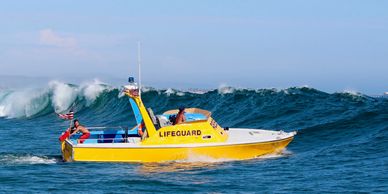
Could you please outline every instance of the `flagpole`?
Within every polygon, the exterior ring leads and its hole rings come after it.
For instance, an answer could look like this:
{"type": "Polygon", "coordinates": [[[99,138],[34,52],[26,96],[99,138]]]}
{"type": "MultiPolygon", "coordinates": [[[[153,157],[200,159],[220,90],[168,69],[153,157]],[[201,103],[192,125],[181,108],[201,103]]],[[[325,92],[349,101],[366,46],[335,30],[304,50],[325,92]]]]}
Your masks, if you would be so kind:
{"type": "Polygon", "coordinates": [[[71,135],[71,126],[74,119],[74,113],[73,108],[75,104],[74,102],[70,109],[69,113],[65,114],[62,114],[56,113],[61,119],[70,120],[69,124],[69,128],[60,136],[59,140],[62,142],[66,139],[69,139],[71,135]]]}
{"type": "Polygon", "coordinates": [[[138,63],[138,70],[139,86],[139,97],[141,100],[141,44],[139,40],[138,42],[138,61],[137,59],[138,63]]]}
{"type": "Polygon", "coordinates": [[[71,127],[73,119],[71,119],[69,125],[69,135],[68,139],[70,137],[71,133],[71,127]]]}
{"type": "Polygon", "coordinates": [[[72,114],[73,115],[70,120],[69,127],[69,138],[71,134],[71,127],[74,117],[74,113],[73,109],[75,105],[75,102],[73,102],[72,107],[71,105],[70,111],[72,114]]]}

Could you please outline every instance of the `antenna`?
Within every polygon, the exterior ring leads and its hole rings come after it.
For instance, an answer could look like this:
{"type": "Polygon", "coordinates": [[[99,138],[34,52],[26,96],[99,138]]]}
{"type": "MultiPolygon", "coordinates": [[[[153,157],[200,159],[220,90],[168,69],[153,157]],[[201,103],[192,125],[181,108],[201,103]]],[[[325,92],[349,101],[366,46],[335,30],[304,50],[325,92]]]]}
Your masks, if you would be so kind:
{"type": "Polygon", "coordinates": [[[141,98],[141,44],[139,40],[138,42],[138,60],[137,58],[138,66],[138,71],[139,87],[139,98],[141,98]]]}

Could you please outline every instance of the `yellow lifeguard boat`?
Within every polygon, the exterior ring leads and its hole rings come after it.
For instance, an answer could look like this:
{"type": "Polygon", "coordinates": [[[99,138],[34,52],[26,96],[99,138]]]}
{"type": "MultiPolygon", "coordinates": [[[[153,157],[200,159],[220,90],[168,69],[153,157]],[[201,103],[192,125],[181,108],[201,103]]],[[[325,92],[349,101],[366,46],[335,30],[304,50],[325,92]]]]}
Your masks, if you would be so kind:
{"type": "Polygon", "coordinates": [[[137,84],[133,82],[133,78],[130,78],[130,84],[123,87],[123,92],[129,97],[130,103],[134,112],[137,125],[131,129],[123,127],[90,127],[91,134],[89,138],[81,144],[76,142],[80,135],[74,135],[64,140],[61,144],[62,157],[64,161],[84,161],[107,162],[158,162],[182,160],[187,160],[191,158],[203,158],[220,160],[238,160],[251,159],[262,155],[280,152],[292,141],[296,132],[291,132],[275,131],[255,129],[223,128],[211,117],[211,112],[196,108],[185,108],[186,122],[174,125],[169,121],[169,117],[178,113],[178,110],[172,110],[165,112],[161,115],[155,116],[152,110],[145,107],[142,101],[137,84]],[[143,126],[144,133],[141,138],[138,134],[138,127],[143,126]]]}

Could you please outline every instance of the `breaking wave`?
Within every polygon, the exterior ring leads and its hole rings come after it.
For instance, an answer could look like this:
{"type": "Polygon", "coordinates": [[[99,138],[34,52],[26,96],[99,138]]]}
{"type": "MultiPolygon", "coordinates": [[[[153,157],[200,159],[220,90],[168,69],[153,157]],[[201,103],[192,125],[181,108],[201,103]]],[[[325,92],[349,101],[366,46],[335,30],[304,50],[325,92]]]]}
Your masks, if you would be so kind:
{"type": "MultiPolygon", "coordinates": [[[[330,138],[339,143],[347,139],[351,139],[355,141],[366,133],[371,133],[368,137],[372,139],[387,130],[388,110],[388,99],[369,96],[354,92],[345,91],[330,94],[310,87],[293,87],[285,89],[246,89],[223,86],[213,90],[190,90],[184,91],[173,89],[157,89],[145,86],[142,90],[142,99],[146,106],[153,108],[154,114],[160,114],[167,110],[176,108],[180,106],[191,107],[196,107],[211,111],[214,118],[225,127],[280,129],[286,131],[299,130],[298,138],[308,144],[311,137],[316,140],[310,144],[319,143],[330,145],[327,141],[320,140],[324,137],[330,138]],[[334,130],[336,134],[335,139],[331,136],[334,130]]],[[[47,88],[19,90],[15,91],[7,90],[0,91],[0,117],[23,119],[24,118],[52,116],[56,113],[65,112],[72,108],[75,112],[77,117],[81,119],[86,123],[92,123],[96,125],[129,125],[133,116],[128,99],[120,94],[120,89],[108,85],[97,80],[76,85],[55,81],[50,82],[47,88]]]]}
{"type": "Polygon", "coordinates": [[[55,112],[55,113],[59,113],[67,111],[75,106],[79,108],[87,107],[93,104],[96,99],[104,92],[110,92],[113,88],[95,79],[94,81],[82,84],[78,86],[57,81],[50,81],[47,88],[39,89],[27,89],[14,91],[12,90],[4,90],[0,91],[0,117],[15,118],[20,118],[37,116],[55,112]]]}

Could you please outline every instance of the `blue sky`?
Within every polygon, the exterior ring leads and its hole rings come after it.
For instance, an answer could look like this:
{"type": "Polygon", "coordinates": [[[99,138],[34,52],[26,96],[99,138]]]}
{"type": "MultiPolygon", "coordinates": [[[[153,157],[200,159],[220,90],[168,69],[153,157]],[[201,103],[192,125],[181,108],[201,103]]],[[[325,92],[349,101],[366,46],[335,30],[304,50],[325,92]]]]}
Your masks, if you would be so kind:
{"type": "Polygon", "coordinates": [[[215,88],[222,84],[239,87],[262,88],[275,87],[282,88],[307,85],[327,92],[353,90],[369,94],[379,94],[388,90],[388,1],[345,1],[247,1],[104,1],[27,1],[0,1],[0,74],[60,78],[64,79],[74,77],[85,79],[99,78],[105,80],[122,78],[124,82],[129,74],[137,74],[136,59],[136,44],[138,40],[142,42],[143,82],[154,87],[201,88],[215,88]]]}

